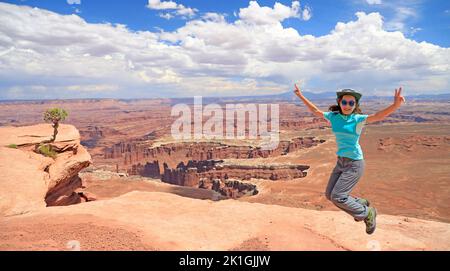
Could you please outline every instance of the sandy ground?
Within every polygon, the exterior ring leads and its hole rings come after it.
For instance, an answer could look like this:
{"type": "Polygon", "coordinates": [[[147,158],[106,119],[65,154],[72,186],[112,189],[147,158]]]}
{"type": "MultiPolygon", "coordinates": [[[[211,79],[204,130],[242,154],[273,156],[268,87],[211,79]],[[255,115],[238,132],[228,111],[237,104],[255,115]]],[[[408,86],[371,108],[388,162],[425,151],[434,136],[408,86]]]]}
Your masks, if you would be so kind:
{"type": "Polygon", "coordinates": [[[63,250],[76,249],[79,243],[81,250],[261,250],[450,250],[450,224],[397,216],[379,215],[377,231],[372,235],[366,235],[364,224],[356,222],[342,212],[330,211],[318,211],[274,205],[241,202],[234,200],[217,201],[193,199],[168,193],[156,192],[130,192],[119,197],[70,206],[45,208],[35,212],[18,216],[2,218],[0,222],[0,250],[63,250]]]}

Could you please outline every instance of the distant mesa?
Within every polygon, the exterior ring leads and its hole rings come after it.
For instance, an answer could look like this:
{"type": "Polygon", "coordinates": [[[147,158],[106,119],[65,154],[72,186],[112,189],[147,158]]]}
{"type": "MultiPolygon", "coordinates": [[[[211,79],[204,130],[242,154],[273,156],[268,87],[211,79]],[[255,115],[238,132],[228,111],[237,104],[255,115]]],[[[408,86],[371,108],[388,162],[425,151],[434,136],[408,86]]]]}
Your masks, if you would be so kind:
{"type": "Polygon", "coordinates": [[[243,180],[258,179],[275,180],[287,180],[306,177],[308,165],[244,165],[224,163],[222,159],[245,159],[274,157],[288,154],[298,150],[313,147],[326,141],[312,137],[298,137],[287,141],[281,141],[277,149],[271,150],[263,150],[257,147],[249,146],[228,145],[223,143],[211,142],[192,142],[170,143],[155,147],[149,147],[145,144],[136,143],[121,143],[105,149],[103,163],[109,161],[117,163],[116,168],[122,171],[125,169],[128,175],[138,175],[146,177],[160,179],[164,182],[181,186],[224,189],[218,192],[224,195],[234,198],[246,195],[255,195],[257,191],[256,187],[248,188],[242,194],[243,180]],[[225,190],[235,192],[224,192],[225,190]]]}
{"type": "Polygon", "coordinates": [[[274,157],[288,154],[303,149],[314,147],[325,142],[325,139],[318,139],[314,137],[298,137],[290,140],[281,141],[276,149],[272,150],[263,150],[257,147],[246,145],[228,145],[223,143],[213,142],[191,142],[169,143],[154,147],[149,146],[152,144],[137,142],[121,142],[109,147],[104,148],[101,163],[118,165],[121,170],[125,170],[130,175],[136,175],[145,174],[145,164],[158,159],[161,171],[163,170],[162,163],[166,162],[170,167],[175,168],[181,161],[186,163],[190,160],[194,160],[198,161],[205,160],[230,159],[245,159],[274,157]]]}
{"type": "MultiPolygon", "coordinates": [[[[166,163],[164,163],[164,171],[161,178],[163,182],[177,185],[211,189],[229,198],[236,198],[247,195],[256,195],[258,192],[256,185],[244,182],[242,180],[258,179],[277,180],[281,179],[286,180],[305,177],[306,173],[305,170],[309,169],[309,166],[303,165],[280,165],[254,166],[234,164],[227,164],[222,160],[204,160],[200,161],[190,160],[186,165],[182,162],[174,169],[169,169],[166,163]]],[[[156,170],[157,161],[151,163],[156,170]]]]}
{"type": "Polygon", "coordinates": [[[400,138],[388,137],[382,138],[378,140],[378,150],[383,151],[389,152],[395,150],[400,149],[408,151],[414,151],[420,148],[426,150],[432,150],[437,148],[443,144],[450,144],[450,136],[430,136],[415,135],[404,138],[400,138]]]}

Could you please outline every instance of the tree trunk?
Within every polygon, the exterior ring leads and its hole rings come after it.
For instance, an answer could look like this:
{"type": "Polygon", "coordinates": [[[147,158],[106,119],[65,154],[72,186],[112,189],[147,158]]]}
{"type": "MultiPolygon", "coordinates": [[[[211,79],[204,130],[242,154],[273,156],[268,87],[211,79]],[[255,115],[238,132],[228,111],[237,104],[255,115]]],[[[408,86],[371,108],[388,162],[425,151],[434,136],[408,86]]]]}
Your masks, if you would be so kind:
{"type": "Polygon", "coordinates": [[[52,126],[53,126],[54,130],[53,134],[53,138],[52,138],[51,142],[54,142],[56,139],[56,135],[58,134],[58,130],[57,130],[59,126],[59,123],[58,122],[54,122],[52,126]]]}

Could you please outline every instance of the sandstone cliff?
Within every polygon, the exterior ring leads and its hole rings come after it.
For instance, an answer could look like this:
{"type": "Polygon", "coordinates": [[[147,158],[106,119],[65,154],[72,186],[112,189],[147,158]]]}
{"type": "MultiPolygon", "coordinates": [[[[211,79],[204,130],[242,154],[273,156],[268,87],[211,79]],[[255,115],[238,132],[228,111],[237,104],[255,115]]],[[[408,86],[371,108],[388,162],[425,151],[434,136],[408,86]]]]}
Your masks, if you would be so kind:
{"type": "Polygon", "coordinates": [[[82,169],[89,166],[91,162],[91,156],[84,147],[80,145],[80,136],[78,130],[72,125],[60,125],[59,132],[55,142],[51,144],[56,152],[56,158],[54,159],[35,152],[35,145],[50,138],[53,133],[53,129],[50,124],[38,124],[38,125],[19,127],[0,127],[0,180],[2,187],[0,191],[0,215],[7,216],[25,213],[45,206],[64,205],[77,203],[88,200],[90,197],[77,190],[82,188],[82,183],[77,173],[82,169]]]}

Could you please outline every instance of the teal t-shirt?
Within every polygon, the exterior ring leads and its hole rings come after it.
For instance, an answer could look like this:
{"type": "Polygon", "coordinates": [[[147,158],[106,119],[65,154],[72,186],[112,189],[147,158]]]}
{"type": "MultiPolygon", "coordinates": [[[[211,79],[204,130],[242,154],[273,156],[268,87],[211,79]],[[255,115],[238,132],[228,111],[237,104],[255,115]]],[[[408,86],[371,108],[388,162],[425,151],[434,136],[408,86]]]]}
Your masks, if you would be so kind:
{"type": "Polygon", "coordinates": [[[359,114],[344,115],[337,112],[324,112],[324,117],[330,121],[332,128],[332,130],[335,135],[338,149],[336,153],[339,156],[350,158],[356,160],[360,160],[364,159],[362,150],[359,144],[359,139],[364,125],[368,116],[369,115],[359,114]]]}

